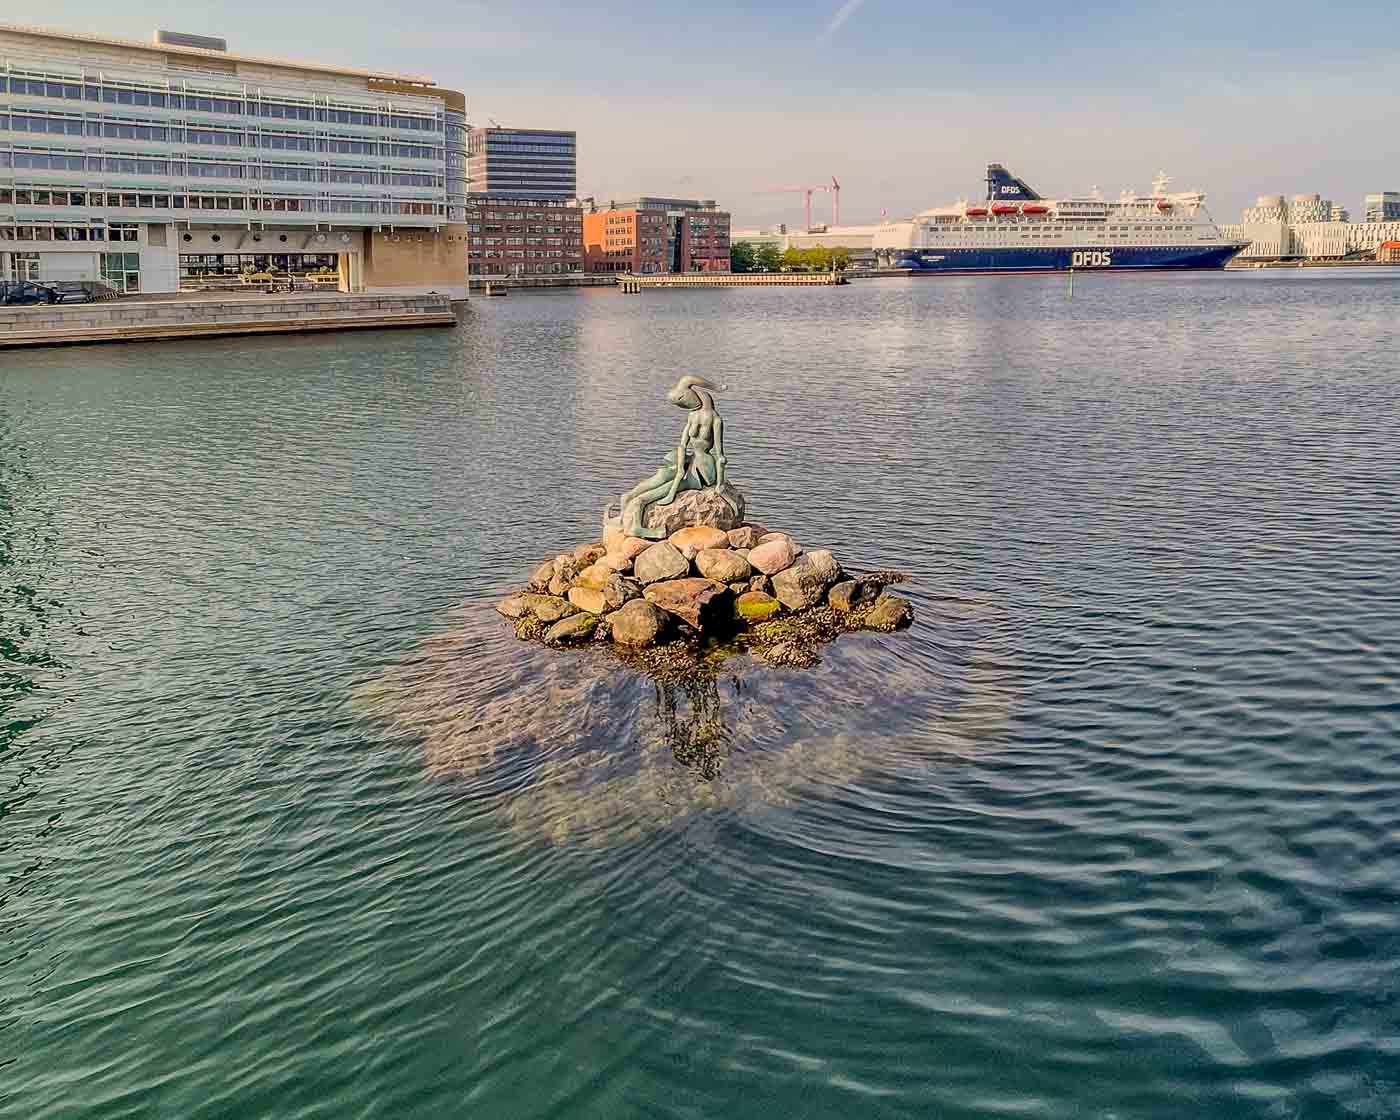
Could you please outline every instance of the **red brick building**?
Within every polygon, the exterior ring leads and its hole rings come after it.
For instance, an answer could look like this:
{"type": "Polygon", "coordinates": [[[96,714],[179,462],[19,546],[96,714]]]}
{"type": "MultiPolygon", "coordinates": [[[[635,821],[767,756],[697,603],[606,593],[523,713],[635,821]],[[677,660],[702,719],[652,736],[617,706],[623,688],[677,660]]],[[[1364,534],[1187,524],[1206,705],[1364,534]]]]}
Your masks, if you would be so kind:
{"type": "Polygon", "coordinates": [[[1383,263],[1400,263],[1400,241],[1387,241],[1378,246],[1376,253],[1376,261],[1383,263]]]}
{"type": "Polygon", "coordinates": [[[582,223],[584,211],[576,202],[535,199],[530,200],[487,196],[470,196],[467,203],[468,271],[473,276],[494,276],[559,274],[583,271],[582,223]]]}
{"type": "Polygon", "coordinates": [[[643,274],[700,271],[727,271],[730,266],[730,213],[718,210],[713,200],[672,199],[646,196],[625,202],[611,202],[604,208],[593,206],[583,212],[584,268],[591,273],[629,272],[643,274]]]}

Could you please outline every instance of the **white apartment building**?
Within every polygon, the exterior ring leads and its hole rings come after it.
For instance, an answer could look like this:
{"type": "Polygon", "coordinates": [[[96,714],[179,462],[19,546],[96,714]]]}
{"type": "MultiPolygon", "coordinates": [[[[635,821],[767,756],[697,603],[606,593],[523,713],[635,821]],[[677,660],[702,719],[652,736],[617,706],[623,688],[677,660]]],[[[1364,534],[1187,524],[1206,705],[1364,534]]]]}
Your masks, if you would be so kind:
{"type": "Polygon", "coordinates": [[[0,279],[104,280],[125,291],[170,292],[212,276],[234,277],[250,271],[335,274],[342,289],[376,291],[436,290],[466,295],[466,129],[464,97],[423,78],[230,54],[220,41],[158,33],[149,44],[0,24],[0,279]]]}
{"type": "Polygon", "coordinates": [[[1386,241],[1400,240],[1400,221],[1372,221],[1352,223],[1345,208],[1316,194],[1287,197],[1280,195],[1259,196],[1254,206],[1244,209],[1241,224],[1220,227],[1225,236],[1250,241],[1249,247],[1240,254],[1240,259],[1276,259],[1283,258],[1336,259],[1372,252],[1386,241]]]}

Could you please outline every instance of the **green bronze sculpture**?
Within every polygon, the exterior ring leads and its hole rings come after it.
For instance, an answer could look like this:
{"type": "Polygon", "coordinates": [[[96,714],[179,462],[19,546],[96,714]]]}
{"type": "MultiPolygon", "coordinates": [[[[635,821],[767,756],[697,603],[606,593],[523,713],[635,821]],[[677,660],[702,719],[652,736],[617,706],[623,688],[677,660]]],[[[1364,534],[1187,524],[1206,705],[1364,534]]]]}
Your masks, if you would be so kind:
{"type": "Polygon", "coordinates": [[[664,526],[651,527],[646,524],[648,511],[654,506],[670,505],[683,490],[713,490],[732,513],[734,525],[743,519],[742,498],[726,480],[726,459],[723,446],[723,421],[715,407],[712,392],[725,389],[695,375],[680,378],[668,395],[668,401],[690,412],[676,448],[667,454],[660,469],[620,496],[621,527],[628,536],[658,540],[670,535],[664,526]]]}

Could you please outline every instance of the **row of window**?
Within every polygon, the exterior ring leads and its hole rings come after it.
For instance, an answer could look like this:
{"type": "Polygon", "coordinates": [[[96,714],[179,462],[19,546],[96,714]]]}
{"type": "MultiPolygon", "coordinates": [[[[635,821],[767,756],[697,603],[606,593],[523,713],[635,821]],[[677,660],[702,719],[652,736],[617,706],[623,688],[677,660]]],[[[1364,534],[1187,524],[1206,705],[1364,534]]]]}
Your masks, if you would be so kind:
{"type": "Polygon", "coordinates": [[[581,238],[541,238],[537,237],[523,238],[516,237],[512,238],[486,237],[481,239],[479,243],[489,246],[505,245],[510,246],[528,245],[537,246],[541,245],[556,246],[581,247],[582,243],[581,238]]]}
{"type": "Polygon", "coordinates": [[[218,162],[130,156],[88,155],[23,151],[0,152],[0,167],[12,167],[17,170],[53,170],[220,179],[240,179],[400,186],[441,189],[444,185],[444,176],[417,171],[344,168],[326,164],[318,165],[218,162]]]}
{"type": "Polygon", "coordinates": [[[495,259],[508,258],[521,259],[562,258],[579,259],[580,253],[567,253],[562,250],[544,250],[508,251],[497,249],[484,249],[481,256],[487,259],[495,259]]]}
{"type": "Polygon", "coordinates": [[[96,118],[68,117],[13,113],[8,115],[0,110],[0,131],[184,144],[341,154],[388,155],[403,158],[442,160],[442,150],[426,144],[399,143],[350,137],[236,130],[96,118]]]}
{"type": "Polygon", "coordinates": [[[38,79],[0,75],[0,93],[69,100],[260,117],[267,119],[286,119],[441,132],[443,127],[442,119],[386,110],[355,109],[322,104],[308,104],[251,97],[246,99],[227,95],[146,87],[121,87],[89,81],[38,79]]]}
{"type": "Polygon", "coordinates": [[[0,242],[135,242],[139,240],[138,229],[135,225],[123,226],[115,224],[109,226],[11,225],[0,224],[0,242]]]}
{"type": "MultiPolygon", "coordinates": [[[[523,211],[482,211],[481,215],[485,220],[508,221],[522,221],[544,216],[523,211]]],[[[580,213],[559,215],[555,220],[563,220],[575,225],[581,225],[582,218],[580,213]]]]}
{"type": "Polygon", "coordinates": [[[246,197],[242,195],[174,194],[135,192],[77,192],[61,190],[0,187],[0,204],[43,206],[76,206],[186,210],[259,211],[310,213],[330,212],[366,214],[441,215],[445,212],[444,204],[427,201],[371,200],[322,197],[246,197]]]}
{"type": "MultiPolygon", "coordinates": [[[[565,226],[539,225],[517,225],[505,226],[498,224],[485,224],[484,233],[580,233],[580,222],[565,226]]],[[[483,225],[474,223],[468,227],[472,232],[483,232],[483,225]]]]}

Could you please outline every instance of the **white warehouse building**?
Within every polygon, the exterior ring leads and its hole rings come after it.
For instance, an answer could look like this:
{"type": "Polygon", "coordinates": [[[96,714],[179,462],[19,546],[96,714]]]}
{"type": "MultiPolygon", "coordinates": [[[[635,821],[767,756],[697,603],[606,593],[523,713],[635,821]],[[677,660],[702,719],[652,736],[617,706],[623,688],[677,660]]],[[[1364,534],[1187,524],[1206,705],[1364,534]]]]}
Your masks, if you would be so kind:
{"type": "Polygon", "coordinates": [[[316,275],[348,290],[385,291],[435,290],[466,295],[466,127],[464,98],[424,78],[232,55],[220,41],[160,32],[149,44],[0,24],[0,279],[104,280],[123,291],[170,292],[203,279],[257,272],[316,275]]]}
{"type": "Polygon", "coordinates": [[[1239,258],[1261,260],[1288,258],[1339,259],[1372,253],[1383,243],[1400,239],[1400,221],[1350,222],[1348,212],[1341,206],[1316,194],[1294,196],[1290,199],[1280,195],[1259,196],[1254,206],[1244,209],[1241,224],[1220,227],[1226,236],[1250,242],[1239,258]]]}

